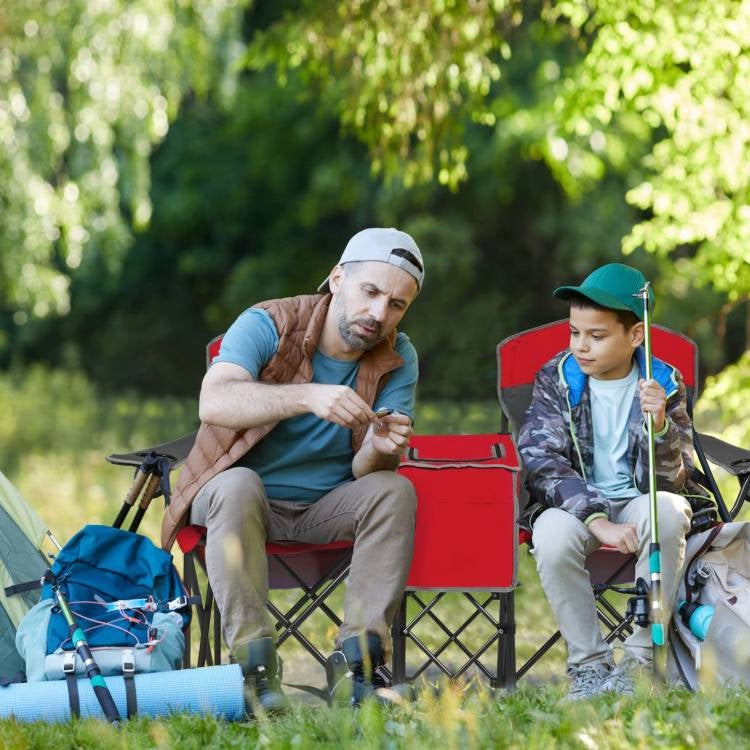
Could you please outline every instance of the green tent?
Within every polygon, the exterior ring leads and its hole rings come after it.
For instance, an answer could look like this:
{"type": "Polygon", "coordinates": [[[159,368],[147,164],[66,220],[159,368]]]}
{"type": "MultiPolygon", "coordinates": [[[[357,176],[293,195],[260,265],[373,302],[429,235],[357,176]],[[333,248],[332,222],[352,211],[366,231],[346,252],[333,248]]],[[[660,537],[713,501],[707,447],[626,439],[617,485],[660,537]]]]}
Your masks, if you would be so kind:
{"type": "Polygon", "coordinates": [[[18,671],[25,671],[25,665],[15,646],[15,636],[18,625],[24,614],[39,600],[40,590],[5,596],[5,587],[39,579],[49,565],[41,548],[47,534],[47,527],[5,476],[0,472],[0,676],[11,677],[18,671]]]}

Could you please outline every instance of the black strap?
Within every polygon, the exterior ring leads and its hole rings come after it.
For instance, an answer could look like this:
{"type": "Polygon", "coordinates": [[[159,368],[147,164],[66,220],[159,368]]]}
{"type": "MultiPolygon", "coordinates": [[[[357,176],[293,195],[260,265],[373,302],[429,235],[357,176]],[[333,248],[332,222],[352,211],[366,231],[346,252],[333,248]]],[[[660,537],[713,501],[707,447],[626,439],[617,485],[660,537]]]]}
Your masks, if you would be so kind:
{"type": "Polygon", "coordinates": [[[126,693],[127,717],[129,719],[133,718],[137,713],[137,699],[135,681],[135,652],[131,649],[126,649],[122,655],[122,667],[124,684],[126,693]]]}
{"type": "Polygon", "coordinates": [[[63,668],[68,692],[69,704],[71,711],[71,715],[76,718],[80,718],[80,699],[77,682],[78,676],[76,672],[76,651],[65,651],[63,654],[63,668]]]}
{"type": "Polygon", "coordinates": [[[34,590],[40,589],[42,585],[41,580],[37,579],[35,580],[16,584],[6,587],[4,590],[6,596],[10,596],[23,593],[34,590]]]}
{"type": "Polygon", "coordinates": [[[123,674],[126,694],[127,712],[127,718],[131,719],[137,715],[137,696],[134,675],[133,673],[123,674]]]}
{"type": "Polygon", "coordinates": [[[72,717],[80,718],[80,700],[77,681],[77,676],[75,672],[67,672],[65,675],[66,683],[68,691],[68,697],[72,717]]]}
{"type": "Polygon", "coordinates": [[[24,683],[28,681],[25,673],[21,671],[17,671],[12,677],[0,676],[0,687],[7,687],[12,684],[24,683]]]}

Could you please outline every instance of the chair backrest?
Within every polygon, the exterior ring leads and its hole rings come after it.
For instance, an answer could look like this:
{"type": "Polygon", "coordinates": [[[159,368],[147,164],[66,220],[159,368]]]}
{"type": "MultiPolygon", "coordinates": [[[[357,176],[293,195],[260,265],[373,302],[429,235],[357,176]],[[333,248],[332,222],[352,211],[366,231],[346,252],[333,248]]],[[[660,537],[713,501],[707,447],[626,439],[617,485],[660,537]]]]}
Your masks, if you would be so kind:
{"type": "MultiPolygon", "coordinates": [[[[497,347],[497,389],[503,417],[503,429],[509,428],[517,436],[531,399],[534,381],[537,371],[553,356],[569,346],[569,320],[564,319],[517,333],[503,340],[497,347]]],[[[652,354],[678,368],[685,382],[690,403],[697,397],[698,383],[698,348],[694,341],[684,335],[659,325],[651,325],[652,354]]]]}
{"type": "Polygon", "coordinates": [[[219,353],[221,343],[225,334],[222,333],[213,338],[206,346],[206,369],[210,365],[213,360],[219,353]]]}

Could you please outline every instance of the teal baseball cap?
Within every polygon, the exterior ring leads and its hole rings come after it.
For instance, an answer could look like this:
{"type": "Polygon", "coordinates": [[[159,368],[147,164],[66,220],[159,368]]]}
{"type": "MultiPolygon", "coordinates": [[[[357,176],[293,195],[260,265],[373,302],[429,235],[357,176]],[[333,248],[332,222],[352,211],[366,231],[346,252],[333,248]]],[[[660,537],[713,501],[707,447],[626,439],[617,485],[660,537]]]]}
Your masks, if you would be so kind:
{"type": "MultiPolygon", "coordinates": [[[[646,277],[638,270],[622,263],[610,263],[596,269],[578,286],[563,286],[554,290],[553,296],[560,299],[569,299],[576,294],[584,296],[602,307],[618,310],[627,310],[633,312],[639,320],[644,320],[643,299],[638,294],[646,284],[646,277]]],[[[649,311],[654,309],[654,290],[649,286],[649,311]]]]}

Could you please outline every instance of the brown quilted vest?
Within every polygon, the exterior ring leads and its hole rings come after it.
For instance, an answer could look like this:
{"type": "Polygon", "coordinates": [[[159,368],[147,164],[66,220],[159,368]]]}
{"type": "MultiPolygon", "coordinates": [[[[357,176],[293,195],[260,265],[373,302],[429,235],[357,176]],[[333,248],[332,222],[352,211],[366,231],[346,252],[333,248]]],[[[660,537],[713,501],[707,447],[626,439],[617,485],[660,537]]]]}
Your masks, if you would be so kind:
{"type": "MultiPolygon", "coordinates": [[[[275,427],[276,423],[240,430],[202,423],[164,515],[161,533],[161,543],[164,549],[170,549],[180,528],[186,523],[191,503],[200,488],[210,479],[233,464],[275,427]]],[[[259,381],[272,384],[309,383],[312,379],[312,358],[318,344],[331,299],[331,294],[319,295],[304,295],[259,303],[254,306],[265,309],[274,321],[279,335],[278,351],[259,374],[259,381]]],[[[402,365],[403,361],[393,348],[395,332],[361,357],[355,390],[364,401],[372,406],[386,374],[402,365]]],[[[362,444],[367,427],[352,429],[352,448],[355,453],[362,444]]]]}

